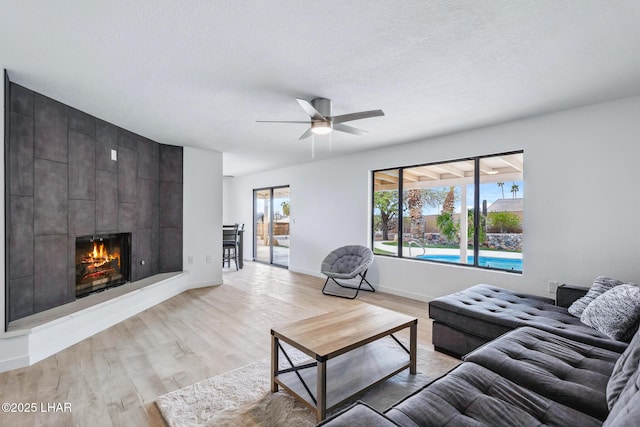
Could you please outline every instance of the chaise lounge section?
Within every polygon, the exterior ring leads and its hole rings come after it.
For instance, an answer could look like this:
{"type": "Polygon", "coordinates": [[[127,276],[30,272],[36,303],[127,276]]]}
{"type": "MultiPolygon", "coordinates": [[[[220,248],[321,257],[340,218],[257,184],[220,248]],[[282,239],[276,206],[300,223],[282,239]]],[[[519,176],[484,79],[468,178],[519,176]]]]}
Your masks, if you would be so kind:
{"type": "Polygon", "coordinates": [[[458,357],[462,356],[513,329],[524,326],[530,326],[581,342],[616,351],[623,351],[627,344],[610,338],[606,335],[582,323],[579,318],[569,314],[567,307],[576,299],[586,294],[589,288],[564,285],[558,288],[557,300],[565,306],[556,305],[553,299],[521,293],[481,283],[459,292],[431,300],[429,304],[429,315],[433,320],[432,342],[436,350],[458,357]]]}

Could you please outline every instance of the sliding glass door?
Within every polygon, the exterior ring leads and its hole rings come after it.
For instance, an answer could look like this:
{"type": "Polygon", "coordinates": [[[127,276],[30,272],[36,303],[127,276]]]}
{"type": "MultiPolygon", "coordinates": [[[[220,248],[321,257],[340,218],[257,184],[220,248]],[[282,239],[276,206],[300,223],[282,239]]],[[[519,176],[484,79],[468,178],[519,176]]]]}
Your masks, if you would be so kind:
{"type": "Polygon", "coordinates": [[[254,260],[285,267],[289,267],[289,231],[290,207],[289,186],[254,189],[254,260]]]}
{"type": "Polygon", "coordinates": [[[271,262],[271,253],[269,244],[269,240],[271,224],[271,189],[263,189],[254,191],[254,260],[269,263],[271,262]]]}

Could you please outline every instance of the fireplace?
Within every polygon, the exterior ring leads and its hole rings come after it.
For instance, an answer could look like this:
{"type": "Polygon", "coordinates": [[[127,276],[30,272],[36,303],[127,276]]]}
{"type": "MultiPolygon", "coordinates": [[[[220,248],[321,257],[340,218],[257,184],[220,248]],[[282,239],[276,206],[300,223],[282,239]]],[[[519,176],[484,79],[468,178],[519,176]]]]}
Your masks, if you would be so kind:
{"type": "Polygon", "coordinates": [[[75,257],[76,275],[76,298],[82,297],[100,291],[127,283],[131,280],[131,233],[121,233],[96,236],[84,236],[76,238],[76,253],[75,257]]]}

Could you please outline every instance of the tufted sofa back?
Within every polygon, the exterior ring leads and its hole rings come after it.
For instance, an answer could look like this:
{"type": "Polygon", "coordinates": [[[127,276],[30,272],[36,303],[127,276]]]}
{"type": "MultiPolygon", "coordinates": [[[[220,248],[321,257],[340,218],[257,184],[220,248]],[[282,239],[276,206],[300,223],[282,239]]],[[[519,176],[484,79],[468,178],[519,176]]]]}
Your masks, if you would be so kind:
{"type": "Polygon", "coordinates": [[[607,385],[607,402],[611,410],[608,417],[605,421],[604,426],[621,426],[640,425],[640,331],[637,332],[627,348],[615,364],[611,377],[607,385]]]}

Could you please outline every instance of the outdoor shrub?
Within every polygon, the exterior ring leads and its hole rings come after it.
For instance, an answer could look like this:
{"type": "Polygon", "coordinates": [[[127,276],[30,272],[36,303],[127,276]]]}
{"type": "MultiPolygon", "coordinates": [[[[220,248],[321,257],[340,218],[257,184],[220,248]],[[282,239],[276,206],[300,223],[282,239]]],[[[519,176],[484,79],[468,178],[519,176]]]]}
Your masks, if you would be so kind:
{"type": "Polygon", "coordinates": [[[458,224],[454,220],[452,212],[443,212],[437,217],[436,222],[437,227],[439,228],[443,236],[445,236],[449,241],[453,241],[457,238],[458,228],[458,224]]]}
{"type": "MultiPolygon", "coordinates": [[[[468,209],[468,238],[471,246],[473,243],[473,238],[475,230],[474,219],[474,209],[468,209]]],[[[481,214],[480,219],[480,229],[478,235],[480,245],[485,242],[486,238],[486,217],[481,214]]]]}
{"type": "Polygon", "coordinates": [[[491,233],[522,233],[522,225],[519,216],[511,212],[490,212],[487,216],[487,231],[491,233]]]}

